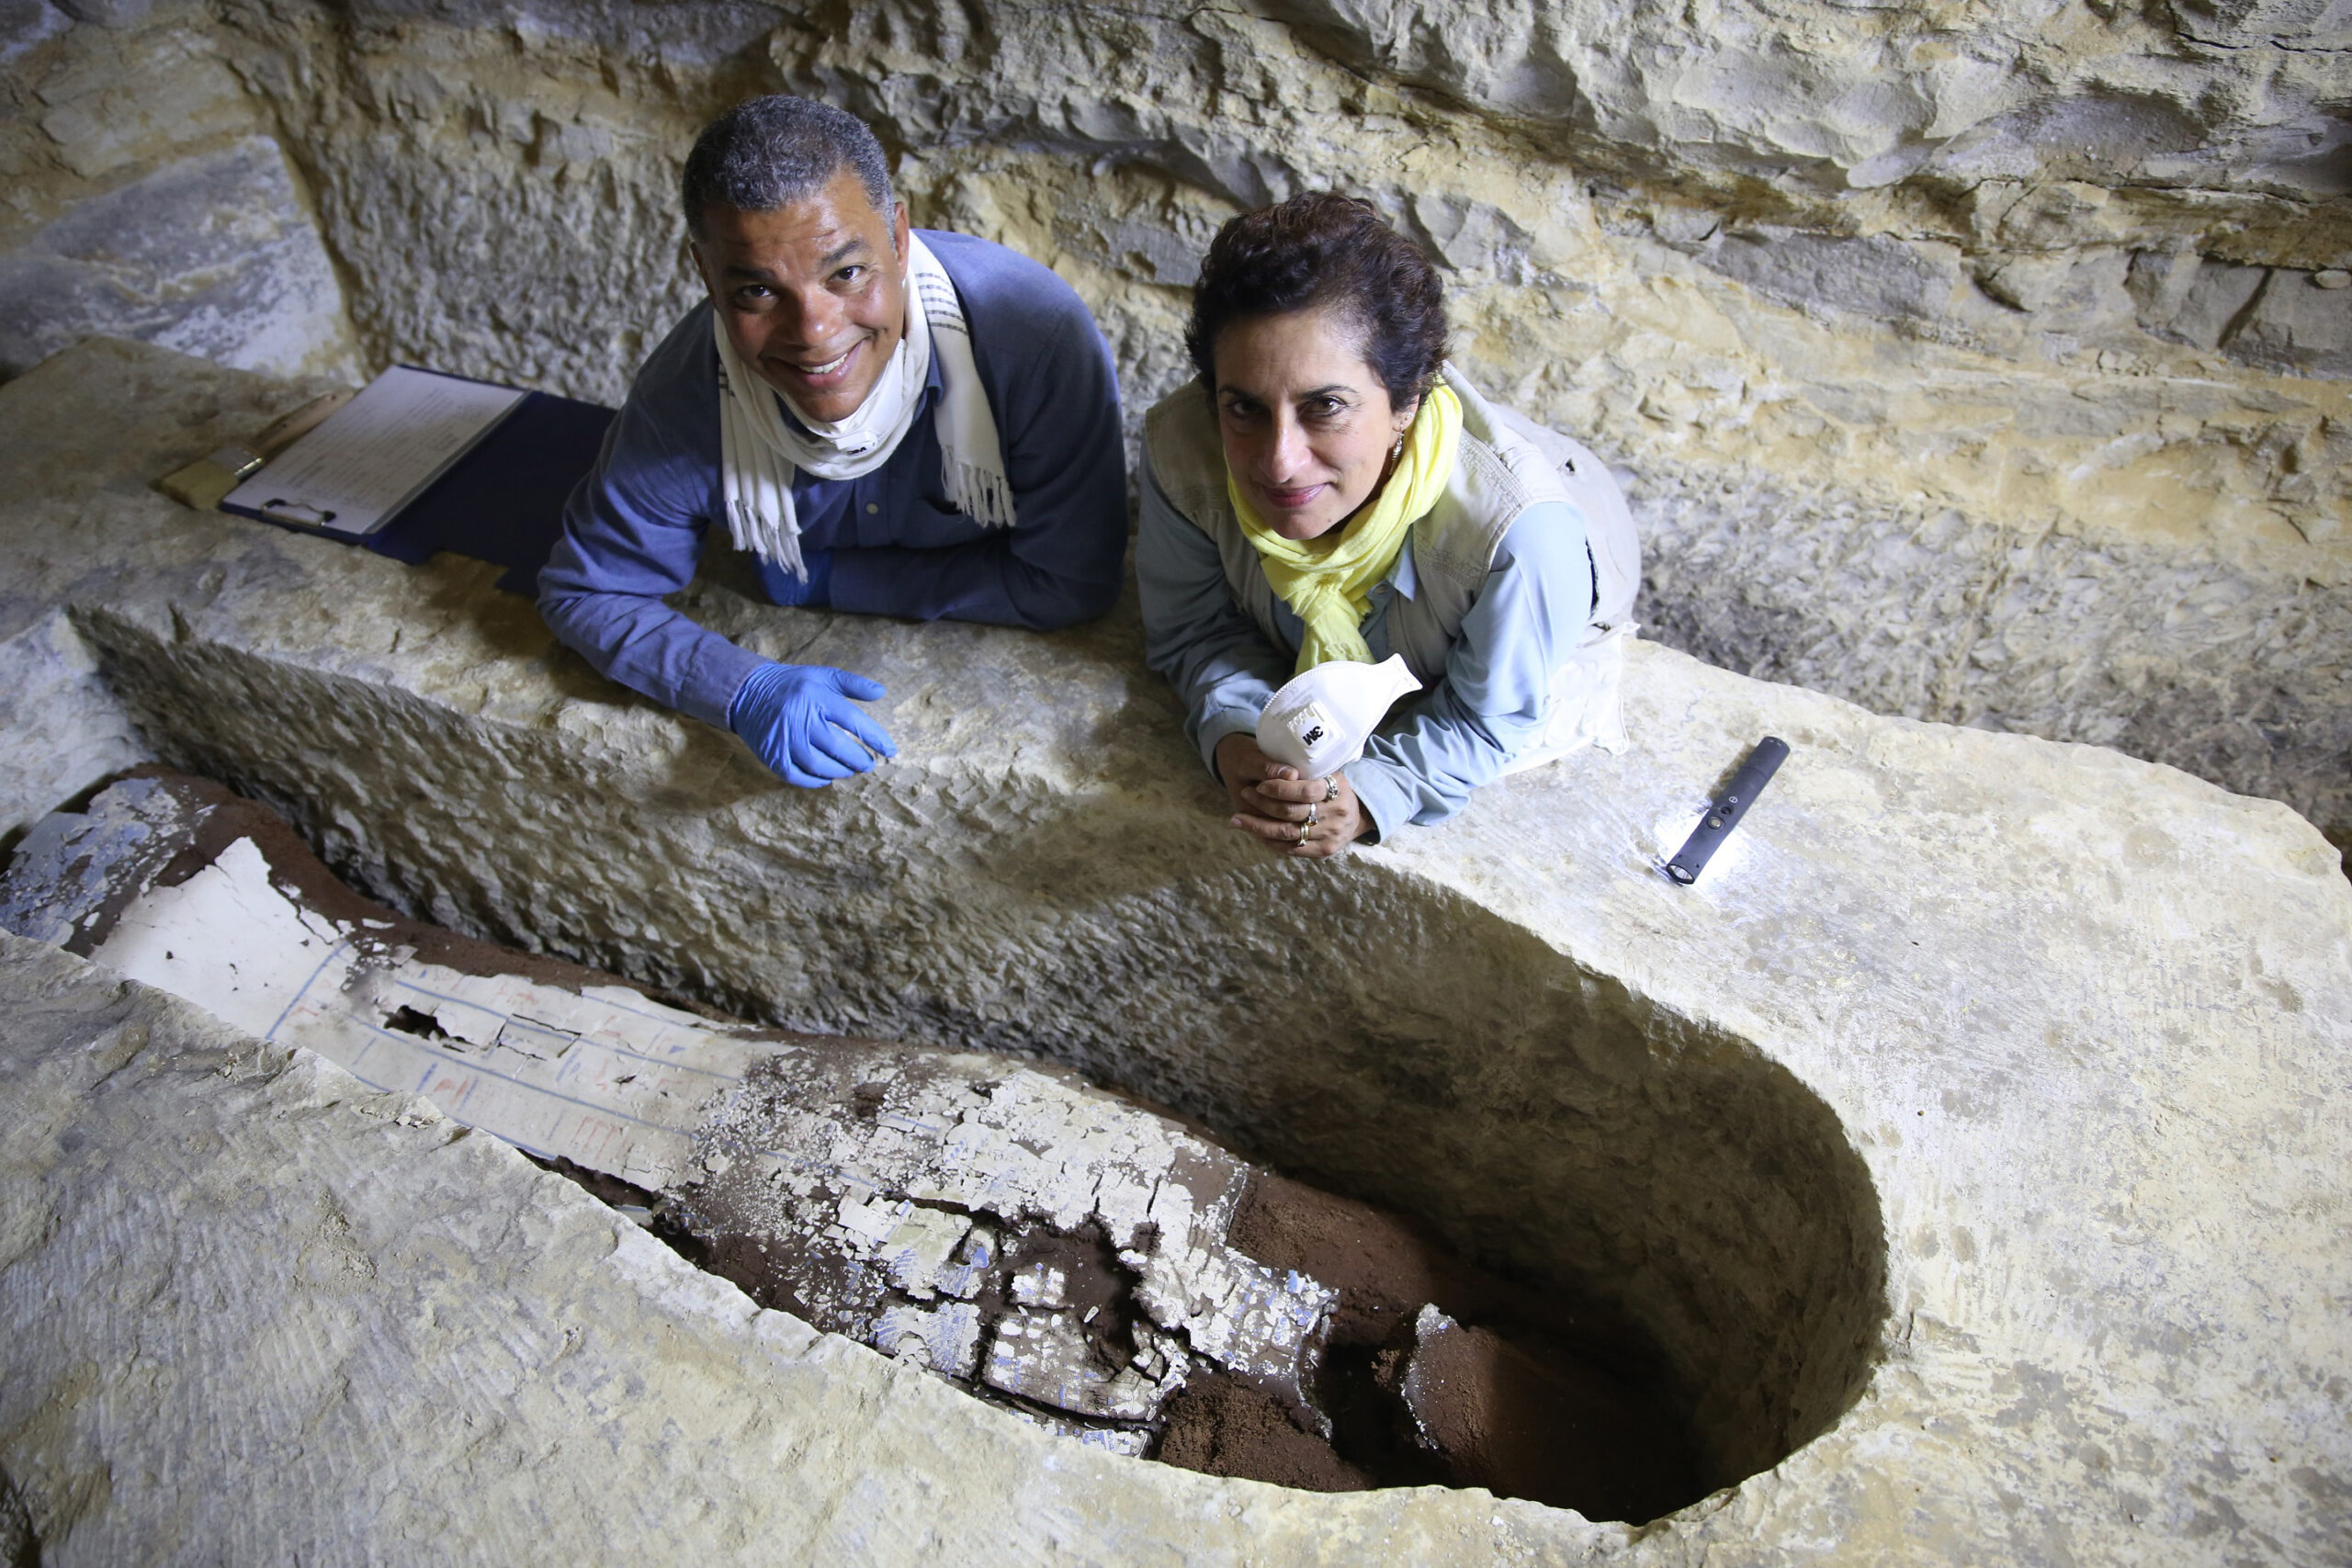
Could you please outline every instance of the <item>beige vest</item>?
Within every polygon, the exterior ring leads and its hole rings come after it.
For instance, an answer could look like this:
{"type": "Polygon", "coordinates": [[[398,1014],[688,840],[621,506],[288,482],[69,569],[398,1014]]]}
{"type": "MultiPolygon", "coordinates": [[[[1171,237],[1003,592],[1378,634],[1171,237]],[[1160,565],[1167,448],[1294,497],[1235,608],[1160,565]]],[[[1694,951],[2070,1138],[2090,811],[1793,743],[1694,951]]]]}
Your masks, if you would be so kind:
{"type": "MultiPolygon", "coordinates": [[[[1635,628],[1629,615],[1639,581],[1638,541],[1622,492],[1604,465],[1582,446],[1489,402],[1449,365],[1442,375],[1463,403],[1463,423],[1454,469],[1438,503],[1414,525],[1410,539],[1417,592],[1391,600],[1386,622],[1390,644],[1426,687],[1443,679],[1449,651],[1485,583],[1504,533],[1530,506],[1567,501],[1584,514],[1595,570],[1595,608],[1583,639],[1554,672],[1543,741],[1513,761],[1511,771],[1537,765],[1589,742],[1613,751],[1624,743],[1620,710],[1624,640],[1635,628]]],[[[1175,510],[1216,544],[1229,592],[1275,648],[1283,646],[1274,611],[1276,597],[1231,506],[1214,411],[1196,378],[1164,398],[1146,417],[1146,445],[1155,477],[1175,510]]]]}

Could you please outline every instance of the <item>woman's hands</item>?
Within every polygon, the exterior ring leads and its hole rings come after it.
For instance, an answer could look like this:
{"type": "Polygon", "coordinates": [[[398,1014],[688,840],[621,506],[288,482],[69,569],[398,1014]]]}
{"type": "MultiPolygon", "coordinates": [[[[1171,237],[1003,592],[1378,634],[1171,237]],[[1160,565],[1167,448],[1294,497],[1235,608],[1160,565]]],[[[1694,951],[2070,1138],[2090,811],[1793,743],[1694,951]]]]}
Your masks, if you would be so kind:
{"type": "Polygon", "coordinates": [[[1296,769],[1268,759],[1250,735],[1238,731],[1220,739],[1214,754],[1218,773],[1237,810],[1229,825],[1257,838],[1270,848],[1296,858],[1319,858],[1339,855],[1371,826],[1344,774],[1335,773],[1327,778],[1306,778],[1296,769]]]}

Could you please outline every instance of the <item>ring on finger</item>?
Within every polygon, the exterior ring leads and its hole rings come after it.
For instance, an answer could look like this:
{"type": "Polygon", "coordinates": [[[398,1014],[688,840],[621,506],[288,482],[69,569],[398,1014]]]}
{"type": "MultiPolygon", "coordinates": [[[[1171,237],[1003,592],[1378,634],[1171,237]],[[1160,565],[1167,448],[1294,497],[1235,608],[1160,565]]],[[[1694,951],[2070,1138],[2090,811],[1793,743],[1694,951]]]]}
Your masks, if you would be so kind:
{"type": "Polygon", "coordinates": [[[1322,799],[1325,804],[1337,800],[1339,793],[1340,776],[1336,772],[1326,778],[1326,793],[1322,799]]]}
{"type": "Polygon", "coordinates": [[[1299,827],[1297,843],[1303,845],[1308,842],[1310,831],[1309,826],[1303,822],[1299,827]]]}
{"type": "Polygon", "coordinates": [[[1318,822],[1318,803],[1309,803],[1308,811],[1306,820],[1307,826],[1312,827],[1318,822]]]}

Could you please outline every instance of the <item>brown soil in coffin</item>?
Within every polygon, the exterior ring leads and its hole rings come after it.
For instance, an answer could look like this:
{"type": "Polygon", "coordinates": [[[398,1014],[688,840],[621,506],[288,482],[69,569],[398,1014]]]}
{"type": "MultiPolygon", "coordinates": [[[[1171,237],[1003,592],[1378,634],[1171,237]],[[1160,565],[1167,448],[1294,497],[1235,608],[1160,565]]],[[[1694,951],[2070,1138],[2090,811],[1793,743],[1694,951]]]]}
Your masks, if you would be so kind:
{"type": "Polygon", "coordinates": [[[1385,1344],[1428,1303],[1459,1321],[1490,1324],[1556,1341],[1625,1375],[1645,1379],[1653,1370],[1654,1357],[1646,1344],[1595,1311],[1582,1310],[1555,1292],[1533,1291],[1473,1265],[1404,1216],[1259,1170],[1238,1206],[1227,1235],[1232,1246],[1269,1267],[1299,1270],[1341,1293],[1331,1328],[1333,1345],[1385,1344]]]}
{"type": "Polygon", "coordinates": [[[1384,1366],[1452,1483],[1574,1509],[1592,1518],[1647,1521],[1691,1500],[1698,1495],[1680,1437],[1658,1403],[1568,1356],[1538,1358],[1488,1329],[1448,1324],[1384,1366]]]}
{"type": "Polygon", "coordinates": [[[1261,1171],[1239,1204],[1227,1239],[1259,1262],[1307,1274],[1340,1292],[1317,1401],[1333,1423],[1335,1452],[1382,1485],[1453,1483],[1577,1509],[1589,1518],[1647,1521],[1702,1495],[1687,1436],[1668,1381],[1642,1342],[1601,1317],[1470,1265],[1400,1215],[1261,1171]],[[1423,1352],[1419,1428],[1403,1404],[1402,1372],[1415,1348],[1414,1318],[1430,1303],[1460,1324],[1423,1352]]]}
{"type": "Polygon", "coordinates": [[[1280,1401],[1236,1379],[1214,1375],[1195,1375],[1168,1404],[1164,1429],[1156,1456],[1164,1462],[1209,1474],[1258,1480],[1306,1490],[1334,1492],[1368,1490],[1377,1483],[1339,1456],[1329,1443],[1299,1428],[1280,1401]]]}
{"type": "Polygon", "coordinates": [[[1268,1171],[1256,1174],[1237,1210],[1227,1237],[1232,1245],[1264,1265],[1305,1273],[1341,1294],[1331,1323],[1333,1345],[1384,1342],[1424,1303],[1433,1303],[1456,1318],[1490,1319],[1511,1289],[1456,1258],[1392,1213],[1311,1188],[1268,1171]]]}
{"type": "Polygon", "coordinates": [[[540,1168],[568,1179],[606,1204],[617,1208],[634,1206],[657,1211],[662,1202],[661,1195],[615,1176],[583,1167],[561,1156],[549,1158],[526,1153],[525,1156],[540,1168]]]}

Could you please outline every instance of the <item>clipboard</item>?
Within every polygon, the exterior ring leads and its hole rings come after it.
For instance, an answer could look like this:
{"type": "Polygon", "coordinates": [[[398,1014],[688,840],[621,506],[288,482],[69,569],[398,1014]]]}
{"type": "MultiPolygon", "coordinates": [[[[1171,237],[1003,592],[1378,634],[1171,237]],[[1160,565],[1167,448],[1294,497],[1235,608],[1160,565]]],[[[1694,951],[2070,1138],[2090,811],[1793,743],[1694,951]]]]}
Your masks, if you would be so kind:
{"type": "Polygon", "coordinates": [[[535,597],[537,573],[561,532],[563,506],[571,491],[594,465],[616,411],[592,403],[399,365],[232,491],[219,509],[315,536],[334,537],[412,565],[446,550],[507,568],[496,585],[506,592],[535,597]],[[355,461],[368,474],[373,492],[348,498],[314,477],[345,476],[355,461]],[[335,423],[388,383],[395,394],[337,433],[335,423]],[[390,434],[398,452],[368,454],[364,445],[382,440],[388,414],[411,423],[390,434]],[[317,458],[288,467],[316,437],[321,441],[317,458]],[[441,411],[425,421],[413,417],[420,403],[441,411]]]}
{"type": "Polygon", "coordinates": [[[514,410],[526,395],[523,390],[397,365],[378,377],[347,403],[234,489],[219,504],[222,511],[294,528],[356,537],[370,535],[389,523],[514,410]]]}

